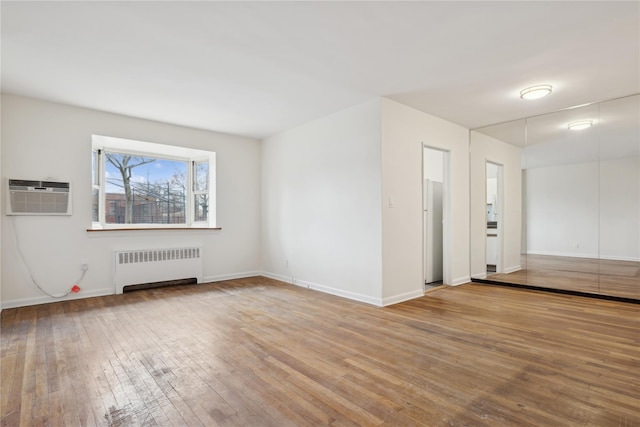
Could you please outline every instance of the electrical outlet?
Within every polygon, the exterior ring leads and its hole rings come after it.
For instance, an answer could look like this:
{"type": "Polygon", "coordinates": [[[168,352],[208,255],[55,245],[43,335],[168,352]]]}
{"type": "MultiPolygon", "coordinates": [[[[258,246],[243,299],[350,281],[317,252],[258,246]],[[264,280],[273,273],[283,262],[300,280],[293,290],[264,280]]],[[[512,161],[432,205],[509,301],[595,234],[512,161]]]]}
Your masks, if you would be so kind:
{"type": "Polygon", "coordinates": [[[81,270],[83,271],[87,271],[88,269],[89,263],[88,265],[88,260],[81,260],[81,270]]]}

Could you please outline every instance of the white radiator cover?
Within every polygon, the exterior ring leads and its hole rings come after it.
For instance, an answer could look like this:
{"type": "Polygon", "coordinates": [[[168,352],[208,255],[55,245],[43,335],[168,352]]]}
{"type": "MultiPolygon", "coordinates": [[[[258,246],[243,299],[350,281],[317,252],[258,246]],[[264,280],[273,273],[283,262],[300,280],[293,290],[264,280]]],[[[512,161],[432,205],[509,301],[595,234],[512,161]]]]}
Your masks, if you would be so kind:
{"type": "Polygon", "coordinates": [[[182,248],[172,248],[114,251],[114,273],[116,294],[122,294],[124,286],[148,283],[191,278],[196,278],[198,283],[202,282],[203,274],[202,247],[184,247],[182,248]]]}

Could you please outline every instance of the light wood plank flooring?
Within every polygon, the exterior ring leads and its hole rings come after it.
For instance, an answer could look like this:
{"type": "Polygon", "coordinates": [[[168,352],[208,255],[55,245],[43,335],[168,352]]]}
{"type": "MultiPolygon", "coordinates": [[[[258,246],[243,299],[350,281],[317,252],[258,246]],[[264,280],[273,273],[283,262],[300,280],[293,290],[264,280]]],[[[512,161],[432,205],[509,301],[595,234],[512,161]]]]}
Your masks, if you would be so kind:
{"type": "Polygon", "coordinates": [[[534,286],[614,296],[640,300],[640,262],[552,256],[542,255],[527,255],[522,257],[522,270],[507,274],[491,274],[487,279],[508,283],[523,284],[534,286]]]}
{"type": "Polygon", "coordinates": [[[127,294],[4,310],[1,321],[1,422],[3,426],[334,426],[640,426],[640,319],[638,305],[494,286],[472,284],[430,291],[424,297],[384,309],[258,277],[224,282],[133,292],[127,294]]]}

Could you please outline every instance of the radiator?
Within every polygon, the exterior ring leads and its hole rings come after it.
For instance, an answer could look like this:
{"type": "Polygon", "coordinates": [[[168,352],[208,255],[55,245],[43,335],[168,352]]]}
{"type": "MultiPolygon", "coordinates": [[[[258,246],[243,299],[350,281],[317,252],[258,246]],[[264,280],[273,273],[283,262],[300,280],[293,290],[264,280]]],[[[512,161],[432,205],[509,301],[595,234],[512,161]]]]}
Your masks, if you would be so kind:
{"type": "Polygon", "coordinates": [[[114,251],[114,260],[115,268],[114,273],[116,294],[122,294],[124,286],[191,278],[196,278],[198,283],[202,282],[203,272],[202,249],[198,247],[188,247],[186,248],[175,248],[119,251],[114,251]]]}

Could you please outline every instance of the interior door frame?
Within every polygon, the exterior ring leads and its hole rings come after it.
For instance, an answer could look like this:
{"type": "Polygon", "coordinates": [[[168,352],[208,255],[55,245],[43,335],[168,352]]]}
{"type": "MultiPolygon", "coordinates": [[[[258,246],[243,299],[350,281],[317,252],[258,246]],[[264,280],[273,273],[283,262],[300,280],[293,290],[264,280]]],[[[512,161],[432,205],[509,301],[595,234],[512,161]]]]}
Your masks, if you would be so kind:
{"type": "Polygon", "coordinates": [[[424,186],[425,180],[425,149],[440,151],[443,155],[443,184],[442,188],[443,196],[443,246],[442,250],[443,254],[443,284],[450,285],[452,280],[452,273],[451,268],[452,264],[451,239],[452,235],[451,226],[452,221],[451,202],[451,172],[450,161],[451,155],[450,151],[439,147],[422,142],[421,147],[422,169],[421,179],[422,199],[422,237],[423,241],[422,248],[422,275],[423,287],[426,276],[426,255],[425,251],[426,243],[426,231],[424,217],[424,210],[425,202],[424,198],[425,190],[424,186]]]}
{"type": "MultiPolygon", "coordinates": [[[[504,222],[505,218],[504,211],[504,165],[498,162],[493,161],[489,159],[485,159],[484,175],[485,179],[485,188],[484,199],[486,203],[487,181],[488,177],[487,170],[487,166],[490,164],[497,167],[497,207],[498,216],[497,227],[497,245],[496,268],[496,274],[500,273],[504,273],[503,247],[504,237],[504,222]]],[[[486,270],[486,260],[487,256],[486,251],[487,227],[487,220],[484,221],[485,229],[484,235],[485,237],[485,276],[486,278],[488,273],[486,270]]]]}

